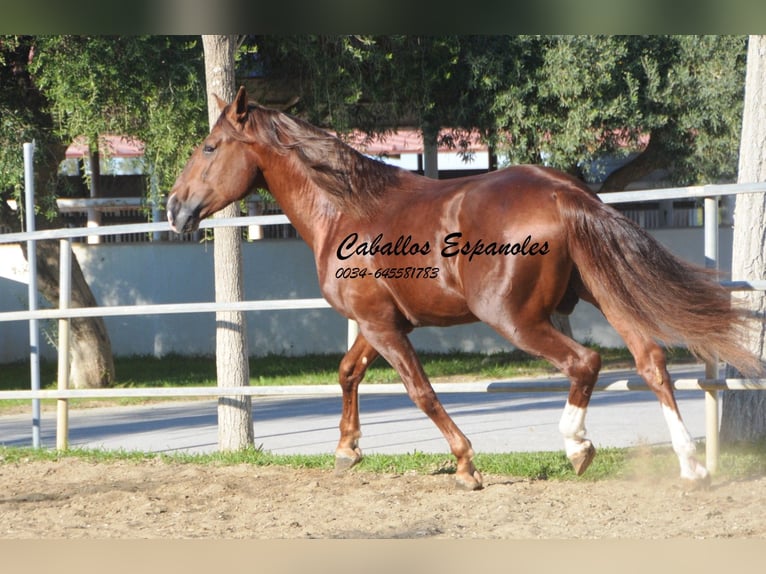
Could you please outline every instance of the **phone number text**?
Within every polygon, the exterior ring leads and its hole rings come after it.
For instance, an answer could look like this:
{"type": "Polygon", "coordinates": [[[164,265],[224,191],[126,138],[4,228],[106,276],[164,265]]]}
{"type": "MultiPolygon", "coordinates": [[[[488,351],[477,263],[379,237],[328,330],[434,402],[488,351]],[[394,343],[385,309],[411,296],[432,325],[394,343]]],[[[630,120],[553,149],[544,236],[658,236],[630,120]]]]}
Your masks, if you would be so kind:
{"type": "Polygon", "coordinates": [[[403,267],[381,268],[372,270],[362,267],[339,267],[334,275],[338,279],[356,279],[373,278],[378,279],[382,278],[389,279],[435,279],[439,277],[440,267],[403,267]]]}

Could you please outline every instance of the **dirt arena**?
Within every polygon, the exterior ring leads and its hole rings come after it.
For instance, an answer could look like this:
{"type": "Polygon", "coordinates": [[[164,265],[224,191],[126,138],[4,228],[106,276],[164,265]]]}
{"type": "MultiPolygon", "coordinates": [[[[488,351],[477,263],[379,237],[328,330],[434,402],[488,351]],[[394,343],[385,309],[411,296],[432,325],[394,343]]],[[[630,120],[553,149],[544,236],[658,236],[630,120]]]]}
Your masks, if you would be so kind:
{"type": "Polygon", "coordinates": [[[327,470],[294,470],[280,467],[204,466],[157,461],[94,463],[68,457],[57,462],[0,462],[0,539],[65,539],[77,538],[112,539],[326,539],[369,538],[554,539],[652,539],[761,538],[766,536],[765,478],[733,482],[715,481],[707,491],[687,492],[674,477],[600,481],[537,481],[485,474],[485,489],[473,493],[457,490],[450,475],[378,474],[354,470],[340,477],[327,470]]]}

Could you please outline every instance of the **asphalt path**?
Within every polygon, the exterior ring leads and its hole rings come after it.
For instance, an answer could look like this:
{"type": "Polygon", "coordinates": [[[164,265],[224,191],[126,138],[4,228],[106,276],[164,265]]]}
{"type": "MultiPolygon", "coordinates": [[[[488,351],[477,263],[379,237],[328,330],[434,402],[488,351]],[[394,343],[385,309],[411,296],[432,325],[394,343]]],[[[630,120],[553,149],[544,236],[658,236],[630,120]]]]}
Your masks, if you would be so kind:
{"type": "MultiPolygon", "coordinates": [[[[215,400],[197,400],[128,407],[106,407],[70,410],[70,446],[113,450],[163,452],[211,452],[217,449],[217,404],[215,400]]],[[[457,424],[470,439],[477,452],[552,451],[563,449],[558,423],[567,395],[559,392],[526,393],[441,392],[440,399],[457,424]]],[[[304,454],[333,453],[337,443],[341,403],[339,395],[326,394],[253,397],[253,413],[256,445],[275,454],[304,454]]],[[[447,444],[433,423],[403,393],[376,393],[374,385],[363,386],[364,393],[360,395],[360,416],[363,436],[360,445],[365,453],[449,452],[447,444]]],[[[658,402],[653,393],[644,391],[594,392],[586,421],[589,437],[596,447],[669,444],[669,434],[658,402]]],[[[704,438],[704,393],[697,391],[680,391],[676,394],[685,423],[694,438],[704,438]]],[[[31,415],[0,415],[0,444],[7,446],[32,446],[31,415]]],[[[55,448],[55,412],[44,412],[41,423],[42,447],[55,448]]],[[[671,369],[673,378],[703,378],[702,367],[688,366],[671,369]]],[[[600,382],[638,378],[630,371],[615,371],[601,374],[600,382]]],[[[550,382],[564,379],[547,377],[550,382]]],[[[485,389],[486,383],[475,387],[485,389]]]]}

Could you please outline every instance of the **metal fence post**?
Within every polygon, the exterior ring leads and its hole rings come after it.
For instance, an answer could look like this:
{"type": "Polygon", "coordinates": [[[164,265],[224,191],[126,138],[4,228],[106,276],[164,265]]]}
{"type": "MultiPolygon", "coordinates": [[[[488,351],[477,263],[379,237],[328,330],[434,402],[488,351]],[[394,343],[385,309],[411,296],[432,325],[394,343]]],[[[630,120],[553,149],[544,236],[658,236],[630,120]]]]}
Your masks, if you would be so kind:
{"type": "MultiPolygon", "coordinates": [[[[59,310],[65,310],[70,307],[71,297],[71,270],[72,262],[71,239],[61,239],[60,244],[59,302],[59,310]]],[[[70,320],[62,317],[58,322],[58,390],[68,390],[69,373],[70,320]]],[[[57,415],[56,448],[61,451],[68,449],[68,404],[67,399],[57,399],[57,415]]]]}
{"type": "Polygon", "coordinates": [[[347,325],[347,350],[350,350],[354,343],[356,339],[359,332],[358,324],[355,320],[349,319],[347,325]]]}
{"type": "MultiPolygon", "coordinates": [[[[35,143],[24,143],[23,148],[25,183],[25,210],[26,232],[35,231],[35,197],[34,174],[34,161],[35,143]]],[[[37,319],[29,319],[30,368],[31,390],[40,391],[40,348],[39,323],[37,319]]],[[[35,239],[28,239],[27,244],[27,260],[29,268],[28,301],[29,312],[36,311],[38,307],[37,290],[37,270],[36,243],[35,239]]],[[[33,448],[40,448],[41,409],[39,399],[33,399],[32,404],[33,434],[33,448]]]]}
{"type": "MultiPolygon", "coordinates": [[[[712,474],[717,470],[719,455],[719,392],[715,390],[705,390],[706,443],[706,466],[712,474]]],[[[705,197],[704,202],[704,254],[706,267],[713,269],[718,269],[718,197],[705,197]]],[[[707,361],[705,367],[705,379],[719,379],[719,373],[718,358],[714,356],[713,360],[707,361]]]]}

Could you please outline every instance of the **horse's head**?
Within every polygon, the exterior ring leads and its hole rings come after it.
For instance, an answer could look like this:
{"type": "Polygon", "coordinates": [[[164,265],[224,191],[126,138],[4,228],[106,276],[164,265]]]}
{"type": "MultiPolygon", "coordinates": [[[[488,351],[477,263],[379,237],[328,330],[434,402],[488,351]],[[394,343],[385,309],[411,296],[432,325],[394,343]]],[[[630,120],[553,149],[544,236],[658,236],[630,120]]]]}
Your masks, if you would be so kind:
{"type": "Polygon", "coordinates": [[[247,129],[249,111],[247,94],[243,86],[229,105],[216,97],[222,112],[218,121],[202,144],[195,150],[174,185],[167,203],[167,216],[172,228],[179,233],[197,230],[201,220],[247,195],[252,188],[259,173],[256,159],[245,137],[241,137],[247,129]]]}

